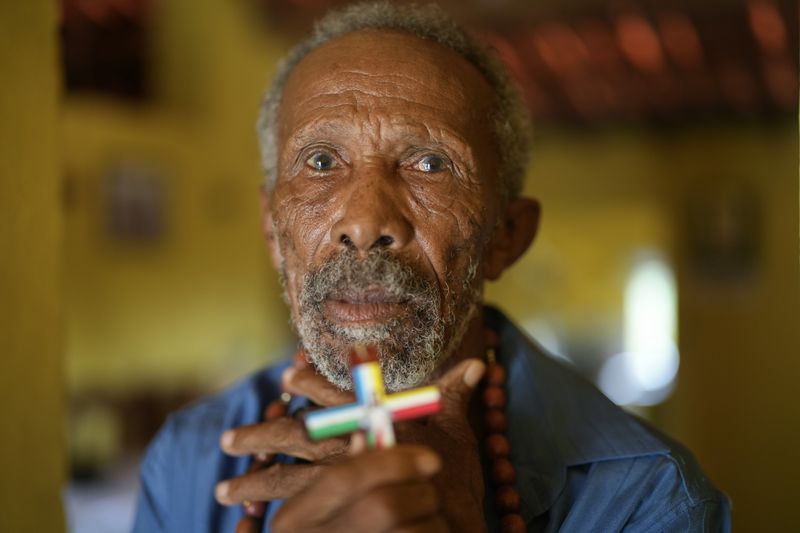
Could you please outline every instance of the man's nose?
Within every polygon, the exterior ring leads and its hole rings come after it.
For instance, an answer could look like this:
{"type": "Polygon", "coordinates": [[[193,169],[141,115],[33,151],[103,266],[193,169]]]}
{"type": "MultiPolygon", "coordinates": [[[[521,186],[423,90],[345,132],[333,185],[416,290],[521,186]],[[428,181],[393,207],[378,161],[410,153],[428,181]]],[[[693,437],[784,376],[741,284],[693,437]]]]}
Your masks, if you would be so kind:
{"type": "Polygon", "coordinates": [[[360,183],[354,183],[344,206],[341,217],[331,228],[331,241],[334,246],[349,248],[365,253],[374,248],[382,248],[397,251],[405,247],[410,241],[413,235],[413,227],[401,209],[400,190],[388,190],[387,185],[380,182],[379,178],[360,183]]]}

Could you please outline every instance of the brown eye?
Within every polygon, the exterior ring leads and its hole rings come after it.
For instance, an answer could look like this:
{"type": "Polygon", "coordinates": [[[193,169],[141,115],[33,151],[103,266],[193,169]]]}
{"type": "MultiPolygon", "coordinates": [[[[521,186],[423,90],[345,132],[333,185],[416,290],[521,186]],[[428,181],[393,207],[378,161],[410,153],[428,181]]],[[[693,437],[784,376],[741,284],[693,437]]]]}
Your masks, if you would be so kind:
{"type": "Polygon", "coordinates": [[[309,157],[306,161],[306,165],[316,170],[321,171],[330,170],[335,166],[335,162],[332,156],[324,152],[316,152],[309,157]]]}
{"type": "Polygon", "coordinates": [[[417,169],[423,172],[432,173],[440,172],[446,169],[447,165],[444,159],[439,156],[431,154],[432,155],[427,155],[421,158],[416,165],[417,169]]]}

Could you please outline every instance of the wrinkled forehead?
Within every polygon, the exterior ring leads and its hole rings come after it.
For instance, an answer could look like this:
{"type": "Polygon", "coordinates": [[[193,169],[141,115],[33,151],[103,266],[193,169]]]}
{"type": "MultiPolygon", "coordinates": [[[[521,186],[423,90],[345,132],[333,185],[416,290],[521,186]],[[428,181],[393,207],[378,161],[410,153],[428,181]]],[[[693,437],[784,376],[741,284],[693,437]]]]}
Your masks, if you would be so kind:
{"type": "Polygon", "coordinates": [[[285,138],[287,128],[302,121],[304,113],[319,108],[330,109],[345,102],[368,107],[377,111],[388,110],[395,113],[401,108],[411,118],[417,117],[424,122],[429,118],[435,118],[458,130],[466,136],[485,135],[494,102],[494,94],[488,83],[477,68],[456,52],[441,44],[400,31],[371,29],[358,31],[333,39],[311,52],[298,63],[286,83],[279,114],[280,137],[285,138]]]}

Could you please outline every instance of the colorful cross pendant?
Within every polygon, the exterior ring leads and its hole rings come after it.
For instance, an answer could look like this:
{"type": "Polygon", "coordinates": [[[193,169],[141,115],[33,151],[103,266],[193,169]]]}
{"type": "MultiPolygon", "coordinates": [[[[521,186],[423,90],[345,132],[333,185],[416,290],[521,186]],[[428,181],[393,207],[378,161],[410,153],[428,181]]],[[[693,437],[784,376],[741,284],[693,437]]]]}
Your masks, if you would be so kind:
{"type": "Polygon", "coordinates": [[[433,385],[386,395],[382,374],[375,348],[357,344],[350,352],[350,365],[356,399],[356,403],[314,411],[306,414],[305,423],[308,434],[312,440],[319,440],[355,432],[360,430],[365,432],[368,446],[376,449],[392,447],[395,443],[393,422],[425,416],[438,412],[440,405],[440,394],[437,386],[433,385]]]}

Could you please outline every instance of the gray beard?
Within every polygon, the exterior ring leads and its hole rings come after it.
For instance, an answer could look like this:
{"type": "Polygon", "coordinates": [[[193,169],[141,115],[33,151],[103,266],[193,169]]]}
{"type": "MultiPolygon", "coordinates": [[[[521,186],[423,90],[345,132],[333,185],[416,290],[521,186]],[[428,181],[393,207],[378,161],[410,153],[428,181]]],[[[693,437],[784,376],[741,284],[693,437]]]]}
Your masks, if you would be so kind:
{"type": "Polygon", "coordinates": [[[377,248],[360,260],[353,251],[347,251],[333,257],[317,269],[305,275],[298,300],[299,308],[292,318],[307,355],[319,373],[343,391],[353,389],[348,359],[349,351],[354,344],[369,344],[377,348],[387,391],[404,390],[430,381],[439,367],[452,353],[459,344],[478,306],[480,290],[474,287],[478,267],[471,261],[463,277],[462,290],[454,290],[446,284],[442,291],[435,283],[391,253],[377,248]],[[332,322],[326,317],[323,307],[328,297],[344,290],[364,291],[377,288],[403,300],[407,312],[378,324],[362,326],[344,326],[332,322]],[[444,298],[450,311],[443,317],[441,311],[444,298]]]}

